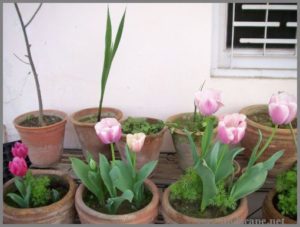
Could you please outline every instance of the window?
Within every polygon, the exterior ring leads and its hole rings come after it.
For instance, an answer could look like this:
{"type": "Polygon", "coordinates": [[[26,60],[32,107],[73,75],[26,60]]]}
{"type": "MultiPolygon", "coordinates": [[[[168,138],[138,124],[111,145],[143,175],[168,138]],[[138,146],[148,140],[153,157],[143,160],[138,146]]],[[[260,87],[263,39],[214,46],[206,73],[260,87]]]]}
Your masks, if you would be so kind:
{"type": "Polygon", "coordinates": [[[214,4],[213,15],[213,43],[212,66],[212,76],[263,77],[286,78],[296,78],[297,74],[297,40],[296,36],[297,24],[297,3],[231,3],[229,4],[214,4]]]}

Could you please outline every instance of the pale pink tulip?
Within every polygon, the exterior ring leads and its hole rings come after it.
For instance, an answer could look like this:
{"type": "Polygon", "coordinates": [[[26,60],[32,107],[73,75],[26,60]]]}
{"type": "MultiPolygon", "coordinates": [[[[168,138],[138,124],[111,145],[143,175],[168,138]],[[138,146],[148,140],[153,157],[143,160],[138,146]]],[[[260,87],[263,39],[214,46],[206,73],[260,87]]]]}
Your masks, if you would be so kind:
{"type": "Polygon", "coordinates": [[[273,94],[270,99],[268,108],[269,110],[269,114],[274,124],[280,125],[283,124],[287,124],[291,123],[294,118],[296,117],[297,113],[297,104],[296,97],[285,92],[281,92],[283,93],[273,94]]]}
{"type": "Polygon", "coordinates": [[[12,150],[11,151],[14,157],[26,158],[28,154],[28,147],[23,143],[16,142],[12,148],[12,150]]]}
{"type": "Polygon", "coordinates": [[[12,161],[9,162],[9,169],[10,171],[13,175],[22,177],[25,176],[28,168],[26,162],[24,158],[22,158],[15,156],[12,161]]]}
{"type": "Polygon", "coordinates": [[[120,139],[122,134],[121,125],[115,118],[105,118],[103,119],[95,125],[96,134],[104,144],[110,144],[116,142],[118,142],[120,139]]]}
{"type": "Polygon", "coordinates": [[[244,136],[247,125],[246,120],[246,116],[243,114],[233,113],[220,118],[219,120],[218,127],[218,134],[217,136],[220,141],[225,144],[235,144],[239,143],[244,136]]]}
{"type": "Polygon", "coordinates": [[[195,104],[197,107],[200,113],[204,116],[208,116],[213,114],[223,105],[221,101],[221,92],[211,89],[207,89],[209,90],[200,91],[196,92],[195,95],[195,104]]]}
{"type": "Polygon", "coordinates": [[[144,133],[137,133],[135,134],[127,134],[126,139],[127,144],[129,147],[131,151],[136,152],[140,152],[143,146],[146,136],[144,133]]]}

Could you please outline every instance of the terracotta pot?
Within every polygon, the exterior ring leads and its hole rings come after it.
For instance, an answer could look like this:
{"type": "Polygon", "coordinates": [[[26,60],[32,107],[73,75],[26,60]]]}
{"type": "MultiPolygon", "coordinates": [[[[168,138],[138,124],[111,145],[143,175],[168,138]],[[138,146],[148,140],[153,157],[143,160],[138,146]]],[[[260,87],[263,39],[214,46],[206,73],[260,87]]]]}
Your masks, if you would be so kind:
{"type": "MultiPolygon", "coordinates": [[[[137,169],[141,167],[146,163],[153,160],[159,160],[160,148],[163,142],[164,133],[165,133],[167,129],[166,125],[161,131],[155,134],[149,135],[146,136],[142,150],[138,153],[137,154],[137,160],[136,165],[137,163],[137,169]]],[[[128,134],[122,134],[121,140],[120,141],[116,143],[117,148],[120,153],[122,160],[127,160],[126,157],[125,149],[126,143],[126,135],[128,134]]],[[[150,123],[155,123],[159,121],[158,119],[152,118],[146,118],[146,120],[150,123]]],[[[126,120],[124,120],[120,122],[122,123],[126,120]]]]}
{"type": "Polygon", "coordinates": [[[63,146],[65,130],[65,126],[67,121],[67,114],[63,112],[55,110],[44,110],[44,114],[49,115],[53,115],[61,118],[62,121],[47,126],[39,127],[28,127],[20,126],[19,123],[23,121],[29,115],[38,116],[39,112],[35,111],[26,113],[19,116],[14,120],[14,124],[21,138],[22,142],[28,146],[29,150],[29,158],[33,165],[39,167],[45,168],[57,163],[60,161],[63,150],[63,146]]]}
{"type": "Polygon", "coordinates": [[[275,198],[276,194],[276,190],[274,189],[273,189],[266,195],[262,208],[262,216],[268,223],[273,224],[278,224],[278,222],[281,224],[296,224],[297,222],[297,221],[288,217],[284,216],[275,208],[274,203],[275,198]]]}
{"type": "MultiPolygon", "coordinates": [[[[17,208],[10,206],[4,202],[3,209],[3,218],[4,224],[42,224],[64,224],[73,223],[74,219],[75,211],[74,202],[74,198],[76,190],[76,184],[70,176],[65,173],[61,171],[55,170],[31,170],[33,175],[40,175],[59,176],[64,183],[69,187],[67,194],[60,200],[47,206],[40,207],[36,208],[17,208]]],[[[12,179],[5,183],[3,189],[3,193],[4,197],[15,187],[13,183],[15,179],[12,179]]]]}
{"type": "MultiPolygon", "coordinates": [[[[87,108],[74,113],[70,117],[76,132],[82,148],[83,155],[86,157],[88,152],[92,154],[94,160],[98,162],[99,158],[99,154],[100,152],[105,155],[109,159],[111,159],[111,155],[109,145],[103,144],[97,136],[95,130],[94,125],[95,127],[95,123],[91,123],[81,122],[79,121],[80,119],[89,115],[97,114],[98,108],[87,108]]],[[[102,109],[102,113],[111,113],[111,117],[115,117],[118,121],[120,121],[123,115],[123,114],[120,110],[113,108],[106,107],[108,108],[103,107],[102,109]]]]}
{"type": "Polygon", "coordinates": [[[76,192],[75,200],[75,204],[80,220],[82,224],[147,224],[154,223],[155,219],[158,215],[159,195],[158,189],[154,183],[148,179],[144,182],[148,188],[152,193],[153,196],[151,202],[147,206],[140,210],[132,213],[119,215],[111,215],[98,212],[88,207],[83,201],[82,196],[86,189],[82,184],[79,187],[76,192]]]}
{"type": "Polygon", "coordinates": [[[164,219],[167,224],[232,224],[232,223],[236,224],[240,224],[244,223],[248,215],[248,210],[247,199],[245,198],[241,199],[240,202],[239,207],[232,213],[226,216],[222,217],[209,219],[201,218],[190,217],[179,212],[174,209],[171,205],[169,201],[170,189],[168,188],[164,191],[162,199],[162,212],[164,219]]]}
{"type": "MultiPolygon", "coordinates": [[[[284,153],[282,157],[278,159],[273,169],[269,171],[269,176],[276,176],[280,173],[291,168],[293,164],[297,159],[297,154],[296,149],[292,135],[290,129],[278,129],[269,147],[265,151],[258,161],[258,162],[267,160],[270,157],[276,152],[280,150],[284,149],[284,153]]],[[[258,129],[262,132],[263,136],[262,144],[264,144],[272,132],[272,128],[253,121],[247,118],[247,127],[245,135],[241,143],[242,146],[245,147],[244,155],[248,158],[251,156],[252,150],[255,146],[257,142],[259,137],[258,133],[258,129]]],[[[252,114],[265,112],[269,111],[267,105],[254,105],[243,108],[240,112],[248,116],[252,114]]],[[[297,134],[297,129],[294,129],[295,134],[297,134]]]]}
{"type": "MultiPolygon", "coordinates": [[[[183,170],[185,170],[193,165],[193,161],[192,154],[190,147],[190,144],[188,138],[186,134],[183,130],[177,129],[176,128],[172,134],[171,132],[173,142],[176,152],[178,156],[179,167],[183,170]]],[[[177,120],[181,118],[188,117],[192,117],[194,113],[179,113],[181,114],[177,114],[170,117],[165,121],[168,123],[173,123],[177,120]]],[[[201,151],[201,140],[203,133],[199,132],[194,135],[194,142],[195,142],[198,153],[202,152],[201,151]]],[[[216,134],[216,128],[213,133],[216,134]]]]}

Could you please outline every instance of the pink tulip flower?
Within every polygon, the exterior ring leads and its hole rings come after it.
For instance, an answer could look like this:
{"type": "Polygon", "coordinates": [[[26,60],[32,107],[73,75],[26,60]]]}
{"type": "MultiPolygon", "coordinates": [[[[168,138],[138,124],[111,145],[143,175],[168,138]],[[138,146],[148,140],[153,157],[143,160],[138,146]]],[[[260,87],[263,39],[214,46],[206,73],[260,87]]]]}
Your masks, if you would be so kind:
{"type": "Polygon", "coordinates": [[[218,134],[217,136],[220,141],[225,144],[235,144],[239,143],[244,136],[247,125],[246,120],[246,116],[243,114],[233,113],[220,118],[219,120],[218,127],[218,134]]]}
{"type": "Polygon", "coordinates": [[[13,147],[11,151],[14,157],[26,158],[28,154],[28,147],[23,143],[16,142],[13,147]]]}
{"type": "Polygon", "coordinates": [[[10,171],[13,175],[22,177],[25,176],[28,168],[26,162],[24,158],[22,158],[15,156],[12,161],[9,162],[9,169],[10,171]]]}
{"type": "Polygon", "coordinates": [[[273,94],[270,99],[268,107],[269,111],[269,114],[274,124],[278,125],[291,123],[294,118],[296,117],[297,113],[297,104],[296,97],[285,92],[281,92],[283,93],[273,94]]]}
{"type": "Polygon", "coordinates": [[[118,142],[120,139],[122,134],[121,125],[115,118],[105,118],[103,119],[95,125],[96,134],[104,144],[110,144],[116,142],[118,142]]]}
{"type": "Polygon", "coordinates": [[[200,113],[204,116],[208,116],[213,114],[223,105],[221,101],[221,92],[211,89],[207,89],[209,90],[200,91],[196,92],[195,95],[195,104],[199,110],[200,113]]]}
{"type": "Polygon", "coordinates": [[[137,133],[135,134],[127,134],[126,139],[127,144],[129,147],[131,151],[136,152],[140,152],[143,146],[146,136],[144,133],[137,133]]]}

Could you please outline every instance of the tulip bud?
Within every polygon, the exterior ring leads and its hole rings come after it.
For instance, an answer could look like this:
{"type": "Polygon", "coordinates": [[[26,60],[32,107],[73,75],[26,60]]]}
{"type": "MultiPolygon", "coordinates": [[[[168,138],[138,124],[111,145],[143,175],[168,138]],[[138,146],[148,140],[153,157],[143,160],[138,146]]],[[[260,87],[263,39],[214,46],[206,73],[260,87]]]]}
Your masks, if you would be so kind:
{"type": "Polygon", "coordinates": [[[296,117],[297,111],[297,105],[296,98],[292,95],[289,94],[285,92],[284,92],[277,94],[273,94],[271,98],[270,99],[268,107],[269,110],[269,114],[274,124],[278,125],[291,123],[294,118],[296,117]]]}
{"type": "Polygon", "coordinates": [[[9,162],[9,169],[10,171],[13,175],[22,177],[25,176],[28,168],[25,160],[23,159],[25,158],[15,157],[14,157],[12,161],[9,162]]]}
{"type": "Polygon", "coordinates": [[[234,114],[225,115],[225,116],[220,119],[219,118],[218,129],[218,134],[217,136],[220,141],[225,144],[235,144],[239,143],[242,139],[244,137],[247,124],[246,123],[246,116],[243,114],[234,113],[234,114]]]}
{"type": "Polygon", "coordinates": [[[26,158],[28,154],[28,147],[23,143],[16,142],[12,148],[12,150],[11,151],[14,157],[26,158]]]}
{"type": "Polygon", "coordinates": [[[91,158],[89,162],[89,166],[91,170],[96,170],[97,169],[97,165],[95,161],[91,158]]]}
{"type": "Polygon", "coordinates": [[[140,152],[143,146],[146,136],[144,133],[138,133],[134,134],[127,134],[126,139],[127,144],[131,151],[136,152],[140,152]]]}
{"type": "Polygon", "coordinates": [[[115,118],[105,118],[103,119],[95,125],[96,134],[104,144],[110,144],[116,142],[118,142],[121,138],[122,134],[121,125],[115,118]]]}
{"type": "Polygon", "coordinates": [[[195,104],[197,107],[200,113],[204,116],[208,116],[213,114],[223,105],[221,101],[221,93],[218,91],[210,89],[202,91],[198,91],[195,95],[195,104]]]}

